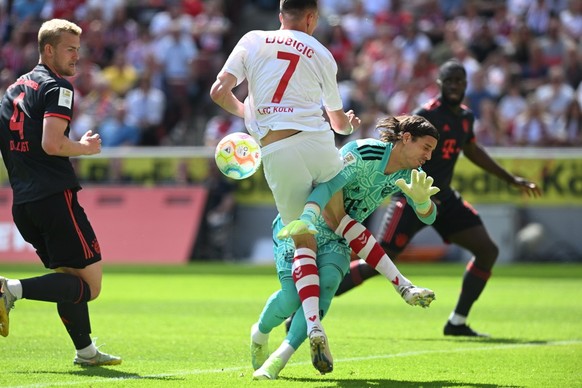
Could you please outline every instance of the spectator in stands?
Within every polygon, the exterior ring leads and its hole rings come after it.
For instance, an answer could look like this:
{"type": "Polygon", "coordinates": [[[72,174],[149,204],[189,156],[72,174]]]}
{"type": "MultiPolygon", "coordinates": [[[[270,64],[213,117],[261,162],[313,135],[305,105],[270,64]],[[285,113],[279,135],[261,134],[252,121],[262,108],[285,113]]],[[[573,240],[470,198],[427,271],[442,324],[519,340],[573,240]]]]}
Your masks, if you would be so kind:
{"type": "Polygon", "coordinates": [[[137,71],[131,64],[127,63],[125,52],[122,50],[117,50],[115,54],[112,64],[102,69],[102,76],[108,83],[112,91],[116,93],[119,97],[124,97],[128,90],[133,87],[138,77],[137,71]]]}
{"type": "Polygon", "coordinates": [[[557,124],[558,127],[557,132],[560,134],[559,145],[564,146],[573,146],[578,147],[582,146],[582,105],[575,99],[573,99],[568,106],[563,116],[557,124]]]}
{"type": "Polygon", "coordinates": [[[216,147],[219,141],[227,135],[236,132],[246,132],[245,124],[243,119],[236,116],[232,115],[225,111],[220,111],[219,113],[208,120],[205,130],[204,137],[204,145],[208,147],[216,147]]]}
{"type": "Polygon", "coordinates": [[[497,41],[496,38],[487,21],[483,21],[479,26],[468,44],[469,50],[473,56],[479,63],[483,64],[491,54],[498,50],[500,46],[497,41]]]}
{"type": "Polygon", "coordinates": [[[493,99],[485,98],[480,101],[479,106],[479,118],[475,121],[474,130],[477,141],[484,146],[501,146],[508,145],[509,141],[505,123],[499,115],[495,101],[493,99]]]}
{"type": "Polygon", "coordinates": [[[554,142],[551,135],[550,128],[551,124],[550,117],[544,110],[544,108],[533,93],[527,96],[527,103],[526,110],[515,118],[515,122],[514,129],[512,133],[512,144],[519,146],[541,146],[553,144],[554,142]]]}
{"type": "Polygon", "coordinates": [[[138,144],[140,139],[140,133],[139,128],[129,126],[125,124],[125,115],[126,117],[125,106],[121,100],[114,108],[113,113],[105,118],[102,122],[98,123],[98,132],[101,136],[103,148],[104,147],[133,146],[138,144]]]}
{"type": "Polygon", "coordinates": [[[418,29],[416,20],[414,20],[405,26],[404,33],[395,37],[394,42],[395,47],[399,49],[403,59],[407,66],[412,66],[417,60],[420,54],[424,52],[430,52],[432,45],[431,41],[426,34],[418,29]]]}
{"type": "Polygon", "coordinates": [[[190,88],[191,84],[196,84],[196,77],[194,65],[198,54],[198,50],[190,33],[183,33],[180,25],[175,23],[170,26],[170,33],[159,40],[156,46],[156,58],[157,62],[160,67],[163,80],[163,90],[166,97],[166,108],[164,120],[164,126],[170,135],[179,126],[186,129],[191,126],[191,113],[190,88]]]}
{"type": "Polygon", "coordinates": [[[25,22],[29,21],[39,22],[41,13],[44,5],[44,0],[13,0],[12,9],[12,14],[11,14],[14,18],[14,22],[16,26],[21,25],[25,22]]]}
{"type": "Polygon", "coordinates": [[[498,104],[497,109],[501,120],[504,122],[509,134],[512,132],[515,124],[516,117],[519,117],[527,108],[527,102],[521,91],[521,86],[518,80],[513,79],[513,80],[508,81],[508,85],[506,89],[506,93],[502,96],[498,104]]]}
{"type": "Polygon", "coordinates": [[[580,42],[582,39],[582,1],[578,0],[568,0],[567,7],[559,12],[559,17],[563,27],[563,32],[568,36],[575,42],[580,42]]]}
{"type": "Polygon", "coordinates": [[[376,32],[374,21],[366,12],[363,0],[354,0],[354,9],[342,16],[341,21],[342,26],[353,45],[356,51],[360,49],[365,42],[375,36],[376,32]]]}
{"type": "Polygon", "coordinates": [[[565,82],[563,70],[561,66],[556,65],[551,67],[549,70],[549,82],[539,86],[535,92],[536,98],[550,116],[551,123],[555,123],[562,119],[567,108],[575,97],[575,91],[570,85],[565,82]]]}
{"type": "Polygon", "coordinates": [[[111,89],[107,80],[100,76],[90,80],[90,92],[78,100],[75,106],[76,112],[75,117],[71,123],[71,128],[70,137],[76,140],[80,139],[83,134],[90,130],[97,134],[100,125],[108,118],[115,116],[117,108],[121,102],[120,97],[111,89]]]}
{"type": "Polygon", "coordinates": [[[582,81],[582,46],[578,47],[574,45],[570,45],[567,50],[566,57],[564,60],[563,69],[564,67],[564,76],[566,81],[572,88],[576,88],[582,81]]]}
{"type": "Polygon", "coordinates": [[[562,65],[565,58],[568,47],[573,43],[567,35],[563,34],[559,18],[555,16],[551,16],[549,22],[547,33],[537,39],[539,42],[544,58],[544,62],[546,66],[562,65]]]}
{"type": "Polygon", "coordinates": [[[525,21],[528,27],[536,36],[540,36],[546,33],[548,29],[550,23],[550,19],[551,11],[549,4],[549,0],[532,0],[529,5],[525,15],[525,21]]]}
{"type": "Polygon", "coordinates": [[[472,74],[471,89],[467,89],[465,100],[468,106],[473,112],[477,120],[480,116],[480,107],[481,101],[486,99],[493,100],[494,98],[493,94],[487,89],[485,69],[482,68],[472,74]]]}
{"type": "Polygon", "coordinates": [[[125,111],[124,124],[127,131],[131,132],[131,139],[137,144],[150,146],[159,144],[164,132],[163,127],[163,115],[165,111],[166,103],[166,98],[162,90],[152,85],[152,75],[149,73],[143,73],[139,79],[136,86],[127,93],[124,101],[125,111]]]}

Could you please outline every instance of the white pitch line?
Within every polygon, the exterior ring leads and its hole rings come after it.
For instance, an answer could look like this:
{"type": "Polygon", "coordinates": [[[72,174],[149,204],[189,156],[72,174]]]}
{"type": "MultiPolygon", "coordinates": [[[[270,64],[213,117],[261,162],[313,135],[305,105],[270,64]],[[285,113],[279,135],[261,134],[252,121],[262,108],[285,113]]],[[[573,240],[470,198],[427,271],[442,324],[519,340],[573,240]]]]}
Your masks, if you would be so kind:
{"type": "MultiPolygon", "coordinates": [[[[458,348],[442,350],[422,350],[392,354],[376,355],[371,356],[336,359],[335,363],[376,360],[424,355],[434,354],[455,353],[498,350],[520,348],[548,346],[561,346],[582,344],[582,340],[567,340],[563,341],[558,341],[534,343],[510,344],[502,344],[491,346],[483,346],[472,348],[458,348]]],[[[91,384],[111,382],[115,381],[148,379],[207,374],[213,374],[246,370],[251,366],[245,366],[215,369],[208,369],[184,371],[180,371],[169,373],[156,374],[131,377],[118,377],[95,379],[90,380],[91,384]]],[[[86,380],[74,382],[69,381],[54,383],[9,386],[5,388],[37,388],[57,386],[70,386],[87,384],[86,380]]],[[[291,362],[287,366],[310,364],[310,362],[291,362]]]]}

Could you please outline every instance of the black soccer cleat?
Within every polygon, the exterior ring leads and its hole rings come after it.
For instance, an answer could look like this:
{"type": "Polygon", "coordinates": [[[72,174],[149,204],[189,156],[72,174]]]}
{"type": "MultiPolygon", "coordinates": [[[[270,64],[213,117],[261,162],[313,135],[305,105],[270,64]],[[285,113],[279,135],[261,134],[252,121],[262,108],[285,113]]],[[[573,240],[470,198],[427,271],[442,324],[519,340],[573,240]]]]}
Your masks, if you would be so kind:
{"type": "Polygon", "coordinates": [[[465,324],[455,325],[447,321],[443,331],[445,336],[456,336],[479,337],[490,337],[489,334],[480,333],[475,331],[465,324]]]}

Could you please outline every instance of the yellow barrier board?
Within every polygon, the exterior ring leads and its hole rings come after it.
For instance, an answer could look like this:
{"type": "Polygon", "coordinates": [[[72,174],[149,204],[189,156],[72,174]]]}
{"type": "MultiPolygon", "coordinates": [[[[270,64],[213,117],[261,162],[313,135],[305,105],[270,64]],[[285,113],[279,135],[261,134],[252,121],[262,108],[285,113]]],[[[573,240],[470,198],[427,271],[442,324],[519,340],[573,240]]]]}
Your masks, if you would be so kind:
{"type": "MultiPolygon", "coordinates": [[[[462,194],[465,199],[474,204],[511,203],[537,206],[548,205],[569,205],[578,206],[582,205],[582,158],[549,159],[545,158],[515,158],[499,157],[495,159],[509,171],[538,183],[544,192],[543,198],[532,199],[522,195],[513,187],[480,169],[465,158],[459,158],[453,180],[453,186],[462,194]]],[[[74,159],[79,176],[84,185],[91,183],[105,184],[110,183],[130,183],[149,186],[183,184],[187,182],[203,182],[208,173],[209,163],[214,163],[212,158],[199,157],[127,158],[89,158],[74,159]]],[[[243,204],[273,204],[272,195],[260,169],[255,175],[245,180],[237,181],[237,200],[243,204]]],[[[8,185],[6,170],[2,167],[0,171],[0,185],[8,185]]]]}

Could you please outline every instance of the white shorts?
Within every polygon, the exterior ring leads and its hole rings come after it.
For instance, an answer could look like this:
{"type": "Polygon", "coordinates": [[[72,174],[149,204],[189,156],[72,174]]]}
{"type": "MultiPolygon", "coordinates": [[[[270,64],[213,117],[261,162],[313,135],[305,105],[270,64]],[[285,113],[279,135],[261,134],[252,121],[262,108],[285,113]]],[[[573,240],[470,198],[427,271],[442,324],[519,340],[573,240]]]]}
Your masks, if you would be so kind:
{"type": "Polygon", "coordinates": [[[343,164],[339,151],[335,145],[335,138],[332,130],[313,132],[302,131],[290,137],[272,143],[262,148],[262,159],[264,176],[273,194],[276,206],[284,225],[300,217],[306,202],[307,198],[315,184],[328,181],[341,171],[343,164]]]}

